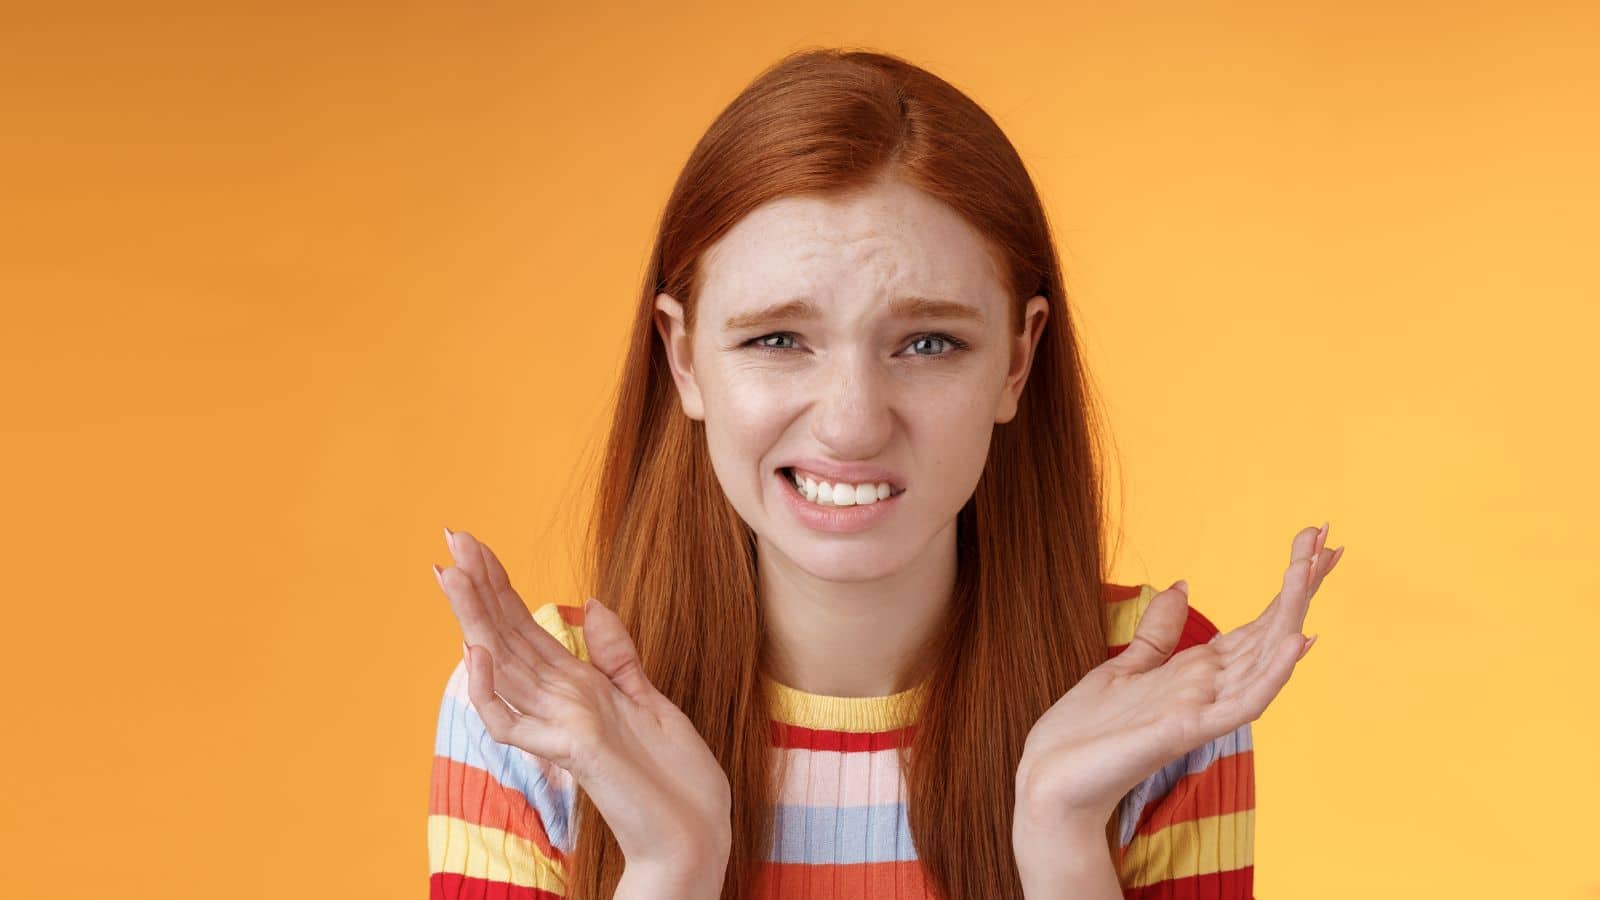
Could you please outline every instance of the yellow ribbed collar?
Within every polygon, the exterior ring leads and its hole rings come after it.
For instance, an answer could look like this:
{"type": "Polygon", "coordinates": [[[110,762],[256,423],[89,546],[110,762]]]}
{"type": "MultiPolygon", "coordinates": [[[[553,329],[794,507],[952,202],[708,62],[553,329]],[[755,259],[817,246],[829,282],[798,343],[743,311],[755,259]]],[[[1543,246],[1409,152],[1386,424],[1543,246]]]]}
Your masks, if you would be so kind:
{"type": "Polygon", "coordinates": [[[926,697],[929,681],[902,692],[880,697],[845,697],[808,693],[780,683],[761,673],[761,680],[767,691],[773,717],[776,721],[809,728],[859,733],[889,731],[914,722],[926,697]]]}

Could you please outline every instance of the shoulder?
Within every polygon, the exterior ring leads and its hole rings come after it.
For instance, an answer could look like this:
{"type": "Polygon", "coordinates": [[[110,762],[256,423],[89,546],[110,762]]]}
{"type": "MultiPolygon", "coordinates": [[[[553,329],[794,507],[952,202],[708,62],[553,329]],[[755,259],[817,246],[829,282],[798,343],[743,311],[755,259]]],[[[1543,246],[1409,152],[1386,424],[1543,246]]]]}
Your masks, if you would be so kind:
{"type": "MultiPolygon", "coordinates": [[[[1124,651],[1131,640],[1140,619],[1148,607],[1151,600],[1160,590],[1149,584],[1125,585],[1105,583],[1103,593],[1109,659],[1124,651]]],[[[1187,619],[1174,652],[1210,641],[1220,630],[1194,607],[1190,605],[1187,619]]]]}
{"type": "Polygon", "coordinates": [[[583,660],[588,661],[588,649],[584,639],[583,628],[584,612],[581,606],[549,602],[531,611],[534,621],[558,639],[568,651],[583,660]]]}
{"type": "MultiPolygon", "coordinates": [[[[1121,800],[1116,818],[1119,848],[1118,872],[1128,898],[1199,896],[1236,900],[1253,897],[1254,810],[1254,754],[1250,722],[1233,731],[1192,750],[1148,776],[1121,800]]],[[[1150,584],[1105,586],[1108,658],[1125,650],[1138,622],[1159,590],[1150,584]]],[[[1192,606],[1174,652],[1210,641],[1220,630],[1192,606]]]]}
{"type": "MultiPolygon", "coordinates": [[[[566,859],[576,844],[573,819],[577,785],[569,772],[520,748],[493,740],[468,696],[465,664],[458,660],[445,684],[438,714],[432,768],[428,823],[430,879],[445,897],[520,888],[535,890],[534,896],[564,896],[566,859]]],[[[552,602],[533,610],[533,619],[580,659],[587,659],[580,608],[552,602]]]]}

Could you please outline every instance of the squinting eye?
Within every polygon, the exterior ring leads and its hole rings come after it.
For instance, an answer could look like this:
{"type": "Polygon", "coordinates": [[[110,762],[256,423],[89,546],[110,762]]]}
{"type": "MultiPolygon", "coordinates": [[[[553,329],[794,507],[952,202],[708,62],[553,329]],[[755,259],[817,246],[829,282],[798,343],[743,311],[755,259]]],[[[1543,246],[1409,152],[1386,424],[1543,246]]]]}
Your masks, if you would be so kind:
{"type": "Polygon", "coordinates": [[[745,342],[744,346],[752,346],[756,349],[772,351],[780,351],[792,348],[786,347],[775,346],[764,343],[768,338],[782,337],[793,337],[792,333],[786,332],[779,332],[760,336],[745,342]]]}
{"type": "MultiPolygon", "coordinates": [[[[912,353],[913,356],[929,358],[945,358],[968,349],[969,345],[965,342],[948,334],[938,333],[927,333],[916,337],[909,346],[914,347],[926,340],[941,341],[949,347],[945,352],[931,353],[912,353]]],[[[766,342],[773,338],[794,340],[794,332],[776,332],[749,339],[740,345],[768,353],[783,353],[795,349],[792,345],[778,346],[766,342]]]]}

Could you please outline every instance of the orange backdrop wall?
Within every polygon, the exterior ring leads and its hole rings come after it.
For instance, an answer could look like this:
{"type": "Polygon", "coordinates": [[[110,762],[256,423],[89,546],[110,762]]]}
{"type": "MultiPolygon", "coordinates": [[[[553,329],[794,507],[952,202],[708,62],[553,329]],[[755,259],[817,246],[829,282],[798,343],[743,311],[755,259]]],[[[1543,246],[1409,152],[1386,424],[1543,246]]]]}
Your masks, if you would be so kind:
{"type": "Polygon", "coordinates": [[[435,715],[460,634],[428,567],[447,560],[440,527],[467,529],[499,549],[526,596],[581,602],[572,567],[581,465],[598,440],[657,214],[690,147],[720,108],[765,65],[801,46],[853,44],[902,54],[946,77],[987,107],[1018,146],[1045,195],[1119,453],[1123,581],[1191,581],[1194,603],[1227,628],[1254,614],[1275,592],[1294,529],[1332,520],[1331,542],[1351,548],[1312,608],[1319,645],[1257,726],[1257,886],[1261,898],[1596,896],[1597,675],[1595,350],[1600,236],[1600,14],[1579,4],[1015,3],[581,4],[581,12],[492,3],[15,5],[0,28],[0,297],[4,304],[5,604],[4,893],[15,898],[422,896],[426,889],[425,818],[435,715]]]}

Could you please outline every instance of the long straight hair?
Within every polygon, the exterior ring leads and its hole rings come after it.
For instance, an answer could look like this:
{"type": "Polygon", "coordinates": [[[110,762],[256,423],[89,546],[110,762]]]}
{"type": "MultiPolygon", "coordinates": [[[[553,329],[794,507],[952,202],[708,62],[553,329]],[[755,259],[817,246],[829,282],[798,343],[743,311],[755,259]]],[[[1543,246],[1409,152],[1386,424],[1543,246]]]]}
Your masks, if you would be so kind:
{"type": "MultiPolygon", "coordinates": [[[[650,681],[689,716],[730,778],[732,845],[723,898],[749,897],[771,848],[776,778],[770,711],[760,678],[768,661],[766,635],[757,601],[756,539],[722,492],[711,464],[703,424],[684,416],[653,319],[655,297],[665,291],[684,303],[688,328],[695,328],[697,265],[704,251],[746,214],[770,200],[791,195],[844,196],[888,175],[900,178],[953,207],[986,238],[1012,296],[1011,331],[1020,335],[1025,300],[1043,294],[1051,308],[1015,418],[995,427],[985,469],[957,522],[958,572],[950,615],[930,646],[930,686],[908,746],[902,747],[910,829],[932,893],[946,897],[1023,897],[1010,841],[1016,772],[1026,736],[1041,714],[1106,655],[1099,430],[1068,311],[1057,253],[1038,194],[1018,154],[991,117],[950,83],[896,56],[860,50],[814,49],[790,54],[764,71],[723,110],[692,151],[664,209],[630,334],[588,531],[583,578],[627,625],[650,681]]],[[[593,900],[612,896],[625,864],[613,833],[580,788],[576,808],[576,844],[568,862],[568,897],[593,900]]]]}

